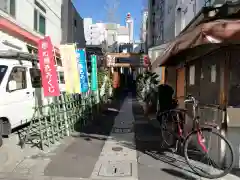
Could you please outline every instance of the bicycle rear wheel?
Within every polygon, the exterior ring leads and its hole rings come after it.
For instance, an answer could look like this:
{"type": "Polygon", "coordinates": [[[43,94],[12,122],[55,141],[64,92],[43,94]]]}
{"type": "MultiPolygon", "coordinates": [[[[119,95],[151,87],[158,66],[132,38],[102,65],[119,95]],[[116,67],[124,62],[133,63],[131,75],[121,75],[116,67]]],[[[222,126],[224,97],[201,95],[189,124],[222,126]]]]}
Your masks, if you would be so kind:
{"type": "Polygon", "coordinates": [[[174,110],[173,110],[166,112],[162,113],[162,114],[160,118],[161,131],[162,143],[162,147],[165,148],[176,148],[176,144],[177,140],[180,140],[180,137],[178,137],[177,130],[177,123],[179,120],[178,112],[174,110]]]}
{"type": "Polygon", "coordinates": [[[184,155],[187,163],[192,170],[197,174],[202,177],[211,179],[215,179],[220,178],[226,175],[232,170],[234,163],[234,154],[233,149],[229,141],[224,137],[216,130],[211,128],[201,128],[200,131],[194,131],[189,134],[185,140],[184,145],[184,155]],[[209,146],[213,142],[213,147],[209,146]],[[211,164],[215,167],[210,168],[211,164]],[[217,173],[213,173],[213,171],[216,172],[217,173]],[[209,138],[206,136],[209,135],[209,138]]]}

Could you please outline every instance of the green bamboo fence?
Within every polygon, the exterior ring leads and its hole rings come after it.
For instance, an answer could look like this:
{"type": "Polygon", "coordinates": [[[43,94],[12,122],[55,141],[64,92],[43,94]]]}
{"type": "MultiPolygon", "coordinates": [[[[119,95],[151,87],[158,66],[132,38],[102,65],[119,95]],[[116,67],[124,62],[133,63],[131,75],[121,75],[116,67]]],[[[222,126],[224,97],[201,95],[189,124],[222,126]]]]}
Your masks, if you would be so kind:
{"type": "MultiPolygon", "coordinates": [[[[85,126],[93,120],[93,114],[97,111],[93,108],[96,108],[96,98],[91,94],[84,96],[77,94],[68,94],[64,93],[60,96],[55,98],[53,102],[47,105],[38,107],[35,108],[34,118],[29,121],[30,123],[28,126],[18,131],[20,142],[21,147],[24,148],[26,144],[31,144],[32,146],[36,146],[43,150],[45,147],[49,147],[62,139],[66,136],[69,136],[75,129],[76,124],[80,125],[81,127],[85,126]]],[[[109,93],[105,93],[100,99],[100,105],[107,103],[107,99],[109,99],[109,93]]]]}

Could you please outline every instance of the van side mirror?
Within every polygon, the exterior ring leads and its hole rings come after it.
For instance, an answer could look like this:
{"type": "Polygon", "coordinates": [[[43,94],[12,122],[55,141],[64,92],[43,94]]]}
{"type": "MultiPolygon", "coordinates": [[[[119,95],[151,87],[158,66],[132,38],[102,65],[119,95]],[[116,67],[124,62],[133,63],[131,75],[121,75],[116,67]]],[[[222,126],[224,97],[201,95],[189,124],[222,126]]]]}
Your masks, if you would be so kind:
{"type": "Polygon", "coordinates": [[[9,81],[8,85],[8,89],[9,91],[13,91],[17,89],[17,84],[15,80],[10,80],[12,81],[9,81]]]}

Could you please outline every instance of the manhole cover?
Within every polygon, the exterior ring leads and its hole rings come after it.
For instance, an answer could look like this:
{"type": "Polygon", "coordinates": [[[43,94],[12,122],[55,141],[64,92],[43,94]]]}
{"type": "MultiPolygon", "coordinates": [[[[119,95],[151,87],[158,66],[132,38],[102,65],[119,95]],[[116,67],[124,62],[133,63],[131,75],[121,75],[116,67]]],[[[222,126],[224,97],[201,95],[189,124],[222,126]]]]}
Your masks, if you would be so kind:
{"type": "Polygon", "coordinates": [[[102,164],[101,166],[98,174],[99,176],[110,177],[121,177],[132,176],[132,163],[124,162],[108,162],[110,163],[102,164]]]}
{"type": "Polygon", "coordinates": [[[121,147],[113,147],[112,150],[115,151],[122,151],[124,149],[121,147]]]}
{"type": "Polygon", "coordinates": [[[115,133],[124,134],[125,133],[129,133],[133,132],[133,128],[114,128],[113,131],[115,133]]]}

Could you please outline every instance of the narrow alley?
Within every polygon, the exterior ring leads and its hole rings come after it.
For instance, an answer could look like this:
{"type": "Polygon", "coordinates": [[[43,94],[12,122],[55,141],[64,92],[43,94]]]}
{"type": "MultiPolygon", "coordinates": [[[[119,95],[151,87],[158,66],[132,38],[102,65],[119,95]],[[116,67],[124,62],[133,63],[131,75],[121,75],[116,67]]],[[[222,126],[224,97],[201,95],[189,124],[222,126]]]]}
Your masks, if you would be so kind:
{"type": "Polygon", "coordinates": [[[131,0],[0,0],[0,176],[0,180],[208,180],[207,178],[222,180],[240,180],[240,120],[240,58],[240,0],[131,0]]]}
{"type": "MultiPolygon", "coordinates": [[[[13,180],[37,179],[52,180],[75,180],[80,179],[85,180],[96,179],[100,180],[110,179],[114,180],[118,179],[131,180],[148,180],[146,179],[157,180],[161,179],[172,180],[181,179],[196,180],[200,179],[198,176],[194,175],[188,167],[183,158],[171,153],[161,153],[160,139],[160,135],[159,131],[149,124],[143,114],[143,110],[139,102],[129,93],[120,98],[120,101],[116,101],[109,105],[106,109],[97,119],[95,124],[73,133],[72,136],[64,139],[63,143],[55,149],[44,154],[41,153],[26,157],[19,162],[13,164],[13,160],[5,164],[0,169],[0,179],[13,180]]],[[[228,175],[221,180],[237,180],[239,178],[232,175],[228,175]]]]}

